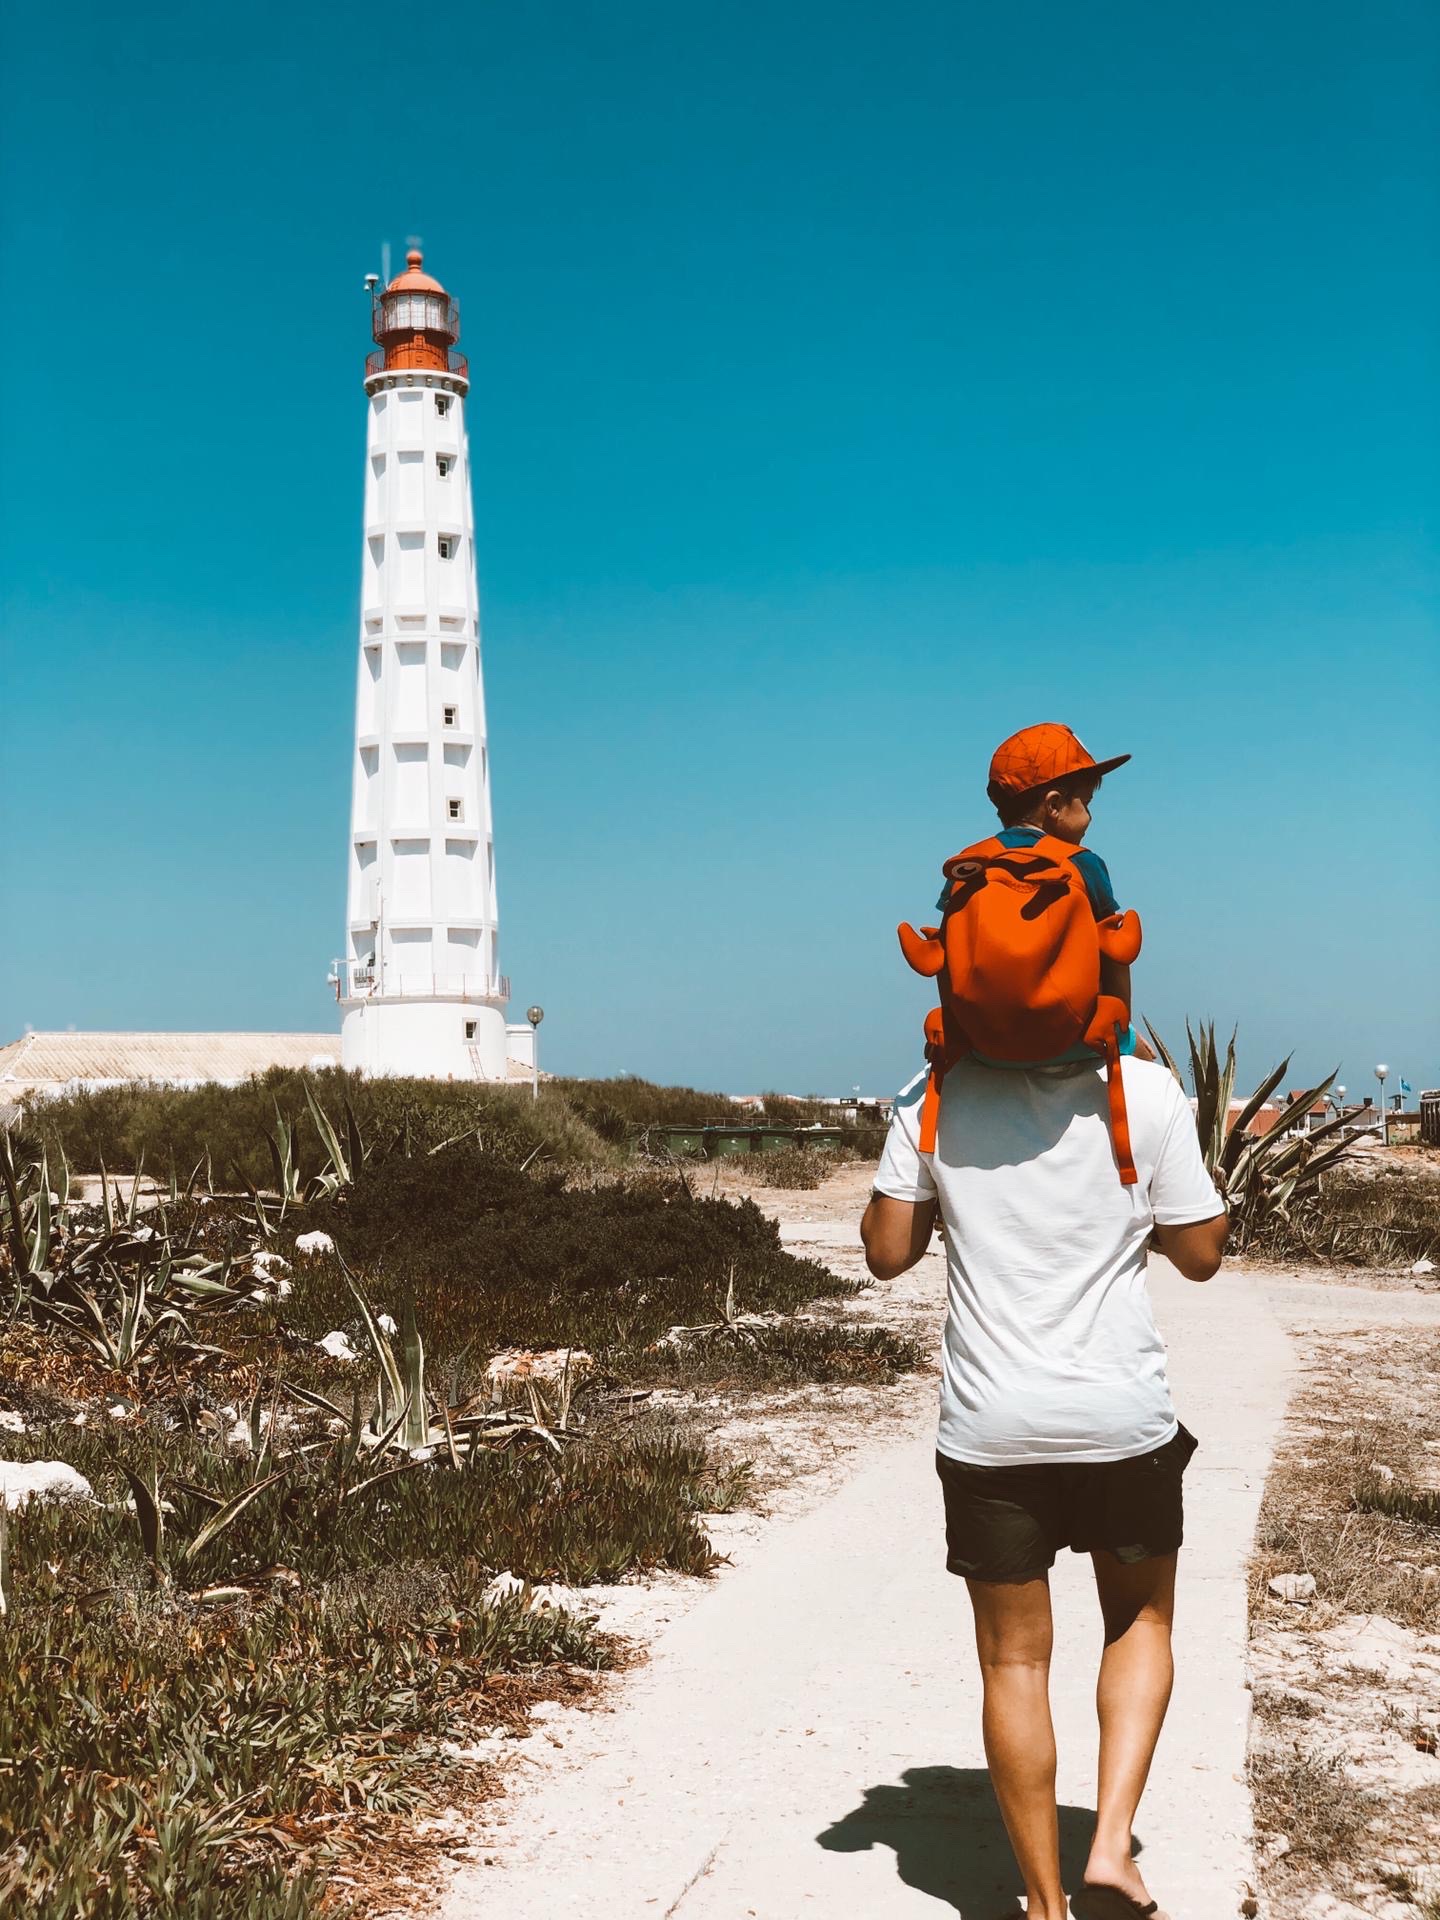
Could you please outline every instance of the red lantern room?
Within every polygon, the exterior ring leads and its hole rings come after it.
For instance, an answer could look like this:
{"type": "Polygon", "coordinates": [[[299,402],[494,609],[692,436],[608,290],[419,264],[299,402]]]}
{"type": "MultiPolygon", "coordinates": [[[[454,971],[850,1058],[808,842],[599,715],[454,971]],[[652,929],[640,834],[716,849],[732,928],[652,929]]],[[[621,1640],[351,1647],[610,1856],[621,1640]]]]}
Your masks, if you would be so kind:
{"type": "Polygon", "coordinates": [[[418,369],[464,372],[464,360],[450,351],[459,336],[459,307],[435,278],[423,271],[423,255],[418,248],[408,252],[406,269],[374,297],[372,333],[383,352],[383,369],[418,369]]]}

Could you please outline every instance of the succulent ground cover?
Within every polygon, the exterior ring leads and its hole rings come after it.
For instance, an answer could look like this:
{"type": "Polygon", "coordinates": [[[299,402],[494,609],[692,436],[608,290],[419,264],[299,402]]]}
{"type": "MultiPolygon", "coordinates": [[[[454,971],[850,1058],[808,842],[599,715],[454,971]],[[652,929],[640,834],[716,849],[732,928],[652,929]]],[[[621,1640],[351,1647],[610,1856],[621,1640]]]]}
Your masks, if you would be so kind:
{"type": "Polygon", "coordinates": [[[370,1129],[307,1090],[301,1122],[271,1101],[264,1192],[215,1192],[203,1169],[149,1192],[138,1179],[82,1204],[63,1159],[31,1139],[0,1136],[0,1475],[49,1461],[84,1477],[82,1498],[29,1501],[6,1516],[0,1568],[0,1905],[40,1916],[297,1916],[339,1909],[335,1865],[394,1832],[406,1811],[484,1786],[464,1747],[480,1731],[519,1722],[531,1700],[571,1694],[620,1655],[584,1614],[533,1605],[496,1576],[582,1588],[658,1568],[703,1576],[715,1561],[703,1518],[746,1497],[744,1464],[716,1457],[647,1396],[666,1382],[892,1381],[917,1350],[893,1335],[808,1318],[813,1302],[856,1292],[816,1262],[793,1259],[758,1208],[699,1196],[683,1178],[598,1164],[564,1176],[510,1112],[448,1138],[449,1110],[370,1129]],[[499,1393],[489,1363],[498,1348],[514,1355],[512,1391],[499,1393]],[[570,1349],[561,1370],[529,1367],[530,1349],[570,1349]]]}
{"type": "Polygon", "coordinates": [[[1252,1670],[1255,1711],[1250,1761],[1265,1911],[1277,1920],[1311,1920],[1311,1915],[1440,1918],[1440,1426],[1440,1340],[1432,1331],[1387,1329],[1316,1337],[1308,1350],[1307,1372],[1267,1485],[1252,1572],[1252,1670]]]}

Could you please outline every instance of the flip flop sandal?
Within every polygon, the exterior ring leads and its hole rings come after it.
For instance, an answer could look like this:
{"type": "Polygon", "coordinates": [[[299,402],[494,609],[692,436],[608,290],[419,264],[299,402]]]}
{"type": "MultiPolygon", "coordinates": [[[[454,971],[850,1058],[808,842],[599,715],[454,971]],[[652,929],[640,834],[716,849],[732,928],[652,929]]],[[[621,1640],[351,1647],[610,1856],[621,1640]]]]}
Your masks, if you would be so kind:
{"type": "Polygon", "coordinates": [[[1135,1901],[1118,1889],[1085,1882],[1072,1898],[1071,1909],[1077,1920],[1169,1920],[1154,1901],[1145,1904],[1135,1901]]]}

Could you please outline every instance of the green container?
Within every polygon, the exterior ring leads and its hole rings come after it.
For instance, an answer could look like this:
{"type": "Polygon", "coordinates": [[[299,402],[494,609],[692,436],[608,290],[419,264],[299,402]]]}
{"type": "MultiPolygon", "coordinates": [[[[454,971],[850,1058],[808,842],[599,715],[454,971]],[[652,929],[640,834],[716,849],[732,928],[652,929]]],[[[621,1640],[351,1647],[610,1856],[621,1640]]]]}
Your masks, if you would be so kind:
{"type": "Polygon", "coordinates": [[[705,1151],[710,1158],[732,1157],[749,1154],[755,1145],[756,1130],[748,1128],[717,1128],[705,1129],[705,1151]]]}
{"type": "Polygon", "coordinates": [[[846,1142],[848,1129],[842,1128],[825,1128],[803,1128],[796,1131],[794,1138],[802,1146],[816,1146],[832,1151],[840,1149],[846,1142]]]}
{"type": "Polygon", "coordinates": [[[670,1153],[684,1157],[703,1157],[705,1150],[704,1128],[695,1127],[671,1126],[656,1129],[654,1134],[670,1153]]]}
{"type": "Polygon", "coordinates": [[[794,1149],[796,1142],[796,1134],[793,1128],[777,1128],[759,1129],[755,1136],[758,1149],[762,1154],[794,1149]]]}

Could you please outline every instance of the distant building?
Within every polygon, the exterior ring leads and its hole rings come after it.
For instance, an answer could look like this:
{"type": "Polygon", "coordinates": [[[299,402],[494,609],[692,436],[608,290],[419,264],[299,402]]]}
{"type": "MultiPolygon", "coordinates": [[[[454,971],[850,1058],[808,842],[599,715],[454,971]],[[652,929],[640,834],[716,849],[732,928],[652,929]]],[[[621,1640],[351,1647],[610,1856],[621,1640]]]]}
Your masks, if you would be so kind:
{"type": "MultiPolygon", "coordinates": [[[[64,1032],[33,1032],[0,1047],[0,1113],[17,1108],[25,1098],[140,1082],[182,1087],[214,1083],[231,1086],[274,1068],[316,1071],[341,1067],[341,1036],[335,1033],[275,1032],[64,1032]]],[[[513,1082],[530,1082],[530,1068],[510,1061],[508,1079],[513,1082]]]]}
{"type": "Polygon", "coordinates": [[[0,1105],[18,1105],[22,1097],[144,1081],[181,1086],[216,1082],[231,1085],[276,1066],[294,1070],[339,1067],[341,1038],[337,1033],[159,1032],[69,1032],[32,1032],[0,1048],[0,1105]]]}

